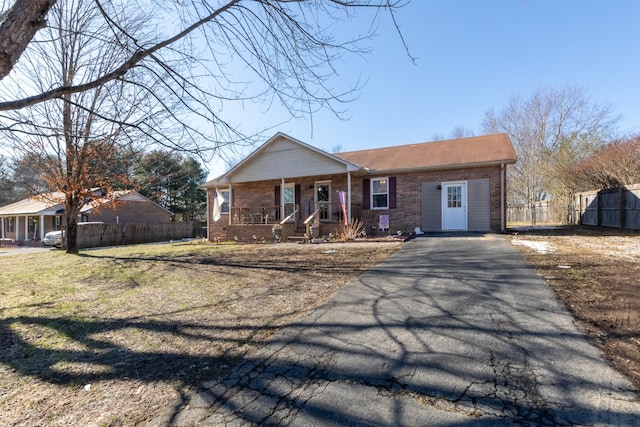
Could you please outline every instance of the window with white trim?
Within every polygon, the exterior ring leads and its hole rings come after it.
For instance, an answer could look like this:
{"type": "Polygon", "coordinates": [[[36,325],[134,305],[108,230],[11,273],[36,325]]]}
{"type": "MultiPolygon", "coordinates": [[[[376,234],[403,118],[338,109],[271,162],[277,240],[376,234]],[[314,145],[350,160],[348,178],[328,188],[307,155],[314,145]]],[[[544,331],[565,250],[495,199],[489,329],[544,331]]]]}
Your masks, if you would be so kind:
{"type": "Polygon", "coordinates": [[[389,181],[387,177],[383,178],[371,178],[371,205],[372,209],[389,209],[389,181]]]}
{"type": "Polygon", "coordinates": [[[286,183],[284,187],[284,203],[287,204],[294,204],[296,203],[295,196],[295,184],[293,183],[286,183]]]}
{"type": "Polygon", "coordinates": [[[219,192],[222,197],[224,198],[224,202],[221,204],[220,208],[220,212],[222,213],[226,213],[228,214],[230,210],[229,205],[229,190],[220,190],[219,192]]]}

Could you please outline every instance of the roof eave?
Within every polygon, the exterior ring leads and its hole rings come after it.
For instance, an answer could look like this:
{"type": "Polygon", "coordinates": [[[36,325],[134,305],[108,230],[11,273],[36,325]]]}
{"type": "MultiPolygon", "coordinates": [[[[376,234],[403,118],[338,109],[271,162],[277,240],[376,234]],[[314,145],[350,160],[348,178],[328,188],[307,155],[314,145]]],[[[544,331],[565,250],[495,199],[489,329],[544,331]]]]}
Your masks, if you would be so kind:
{"type": "Polygon", "coordinates": [[[449,169],[453,169],[472,168],[494,166],[513,164],[517,163],[515,159],[507,159],[503,160],[499,160],[486,162],[462,163],[443,165],[425,166],[410,168],[399,168],[379,170],[367,170],[367,174],[379,174],[402,173],[407,173],[423,171],[427,171],[449,169]]]}

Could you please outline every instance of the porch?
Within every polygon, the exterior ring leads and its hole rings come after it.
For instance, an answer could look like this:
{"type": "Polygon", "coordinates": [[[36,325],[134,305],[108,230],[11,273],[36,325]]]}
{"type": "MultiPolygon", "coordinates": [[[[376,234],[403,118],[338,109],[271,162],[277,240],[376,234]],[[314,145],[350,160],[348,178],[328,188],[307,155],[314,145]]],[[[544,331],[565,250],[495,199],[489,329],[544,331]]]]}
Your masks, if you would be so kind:
{"type": "MultiPolygon", "coordinates": [[[[285,241],[291,238],[296,238],[300,239],[311,236],[310,227],[316,227],[319,236],[332,234],[336,235],[345,223],[345,212],[349,211],[338,202],[318,204],[317,208],[311,203],[301,205],[295,204],[286,204],[283,209],[282,205],[256,206],[230,206],[228,222],[224,227],[224,236],[212,236],[228,240],[234,240],[243,242],[270,241],[274,240],[273,229],[276,224],[281,231],[280,241],[285,241]]],[[[351,220],[361,219],[362,206],[358,204],[351,204],[351,220]]]]}
{"type": "MultiPolygon", "coordinates": [[[[329,202],[317,203],[317,207],[314,207],[312,201],[302,206],[298,204],[285,204],[283,210],[282,205],[260,206],[234,206],[230,208],[230,212],[229,225],[269,225],[280,224],[283,220],[289,223],[298,224],[305,221],[317,211],[318,220],[322,223],[335,223],[344,224],[346,215],[348,211],[346,207],[343,209],[342,205],[338,202],[334,203],[329,202]]],[[[351,219],[361,219],[362,206],[358,204],[351,204],[351,219]]]]}
{"type": "Polygon", "coordinates": [[[0,237],[3,241],[22,242],[39,242],[47,232],[61,229],[62,223],[62,215],[35,214],[30,214],[0,215],[0,237]]]}

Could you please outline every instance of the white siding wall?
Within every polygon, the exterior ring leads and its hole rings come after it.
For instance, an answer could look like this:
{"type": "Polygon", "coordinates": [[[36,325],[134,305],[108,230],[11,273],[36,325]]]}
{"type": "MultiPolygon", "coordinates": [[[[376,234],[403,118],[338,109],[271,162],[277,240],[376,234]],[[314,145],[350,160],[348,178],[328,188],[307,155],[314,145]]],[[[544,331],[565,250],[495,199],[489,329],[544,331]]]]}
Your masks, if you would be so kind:
{"type": "Polygon", "coordinates": [[[271,144],[266,150],[259,153],[233,174],[232,182],[247,182],[286,178],[345,173],[347,169],[346,165],[319,153],[287,140],[283,139],[271,144]]]}
{"type": "Polygon", "coordinates": [[[427,182],[422,184],[422,222],[421,229],[424,231],[442,231],[441,200],[441,190],[437,190],[437,186],[442,183],[436,182],[427,182]]]}
{"type": "Polygon", "coordinates": [[[468,221],[468,231],[490,231],[490,201],[490,181],[487,177],[486,179],[469,180],[467,187],[468,221]]]}
{"type": "MultiPolygon", "coordinates": [[[[490,179],[467,180],[467,226],[469,231],[490,231],[490,179]]],[[[442,210],[441,206],[442,190],[436,189],[440,182],[428,182],[422,184],[422,231],[442,231],[442,210]]]]}

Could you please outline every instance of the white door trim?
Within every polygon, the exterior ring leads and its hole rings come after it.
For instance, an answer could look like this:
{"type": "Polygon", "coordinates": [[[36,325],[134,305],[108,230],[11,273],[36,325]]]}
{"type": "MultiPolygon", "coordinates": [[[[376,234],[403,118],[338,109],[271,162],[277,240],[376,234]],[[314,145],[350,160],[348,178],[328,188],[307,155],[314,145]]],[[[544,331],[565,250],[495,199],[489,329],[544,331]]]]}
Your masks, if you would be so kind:
{"type": "Polygon", "coordinates": [[[332,180],[324,180],[322,181],[316,181],[314,184],[314,203],[315,209],[321,209],[320,217],[321,221],[330,221],[332,213],[331,210],[332,195],[331,194],[331,188],[332,180]],[[321,186],[327,186],[328,190],[327,194],[328,200],[324,201],[318,201],[318,188],[321,186]]]}
{"type": "Polygon", "coordinates": [[[442,182],[442,197],[441,201],[442,211],[442,222],[441,226],[442,230],[448,230],[465,231],[468,229],[467,194],[467,181],[454,181],[450,182],[442,182]],[[448,197],[450,188],[454,191],[455,188],[460,188],[460,193],[454,197],[459,197],[461,199],[453,201],[454,206],[449,208],[449,201],[448,197]]]}

